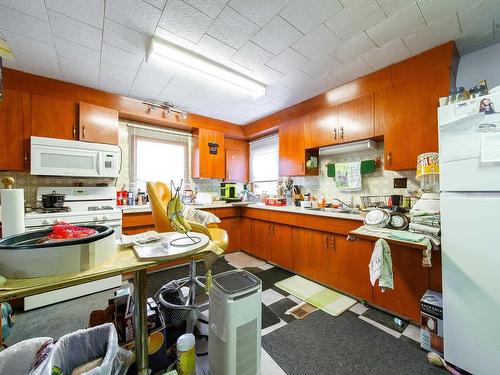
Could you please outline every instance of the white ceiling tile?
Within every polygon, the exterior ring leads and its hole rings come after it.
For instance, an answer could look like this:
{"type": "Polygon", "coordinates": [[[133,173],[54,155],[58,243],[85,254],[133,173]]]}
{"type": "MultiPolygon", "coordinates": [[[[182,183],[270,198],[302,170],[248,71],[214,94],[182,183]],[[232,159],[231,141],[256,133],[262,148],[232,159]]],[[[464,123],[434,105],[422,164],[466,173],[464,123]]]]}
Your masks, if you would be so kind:
{"type": "Polygon", "coordinates": [[[173,76],[173,71],[163,64],[153,62],[152,60],[147,62],[143,62],[141,66],[138,71],[136,79],[153,84],[157,84],[163,87],[170,81],[173,76]]]}
{"type": "Polygon", "coordinates": [[[85,64],[75,60],[59,56],[59,62],[61,67],[62,73],[64,79],[71,82],[93,87],[98,86],[99,82],[99,66],[85,64]]]}
{"type": "Polygon", "coordinates": [[[229,6],[244,16],[262,27],[266,24],[287,5],[290,0],[230,0],[229,6]]]}
{"type": "Polygon", "coordinates": [[[222,42],[234,48],[239,49],[261,28],[259,26],[244,17],[229,7],[225,7],[221,13],[208,30],[208,34],[222,42]]]}
{"type": "Polygon", "coordinates": [[[492,44],[495,43],[495,34],[492,26],[489,29],[481,33],[476,34],[469,36],[464,36],[459,38],[455,41],[460,54],[460,55],[464,55],[468,53],[472,52],[478,49],[483,48],[492,44]]]}
{"type": "Polygon", "coordinates": [[[181,105],[179,104],[197,88],[189,87],[177,86],[172,84],[168,84],[162,91],[158,97],[158,100],[174,103],[172,104],[177,105],[181,105]]]}
{"type": "Polygon", "coordinates": [[[124,50],[120,49],[108,44],[104,43],[102,45],[102,61],[116,65],[128,70],[135,72],[138,70],[143,60],[143,56],[139,56],[124,50]]]}
{"type": "Polygon", "coordinates": [[[102,62],[100,68],[100,84],[108,78],[128,84],[130,88],[134,80],[135,80],[136,72],[125,69],[116,65],[105,62],[102,62]]]}
{"type": "Polygon", "coordinates": [[[386,17],[382,10],[374,0],[356,0],[348,3],[350,4],[327,20],[325,23],[333,32],[343,40],[347,40],[382,21],[387,18],[386,17]]]}
{"type": "Polygon", "coordinates": [[[389,16],[395,13],[411,4],[415,2],[415,0],[377,0],[377,2],[383,10],[385,14],[389,16]]]}
{"type": "Polygon", "coordinates": [[[286,74],[290,73],[297,69],[301,66],[305,65],[308,61],[308,59],[294,50],[289,48],[279,54],[269,61],[266,65],[279,72],[286,74]]]}
{"type": "Polygon", "coordinates": [[[411,4],[411,5],[401,10],[385,20],[367,30],[366,31],[369,37],[379,46],[384,45],[391,41],[401,38],[410,34],[420,27],[425,25],[425,22],[416,4],[411,4]]]}
{"type": "Polygon", "coordinates": [[[175,71],[172,79],[170,80],[169,85],[172,85],[188,89],[188,88],[192,90],[196,89],[202,85],[206,84],[206,80],[202,77],[185,72],[181,71],[175,71]]]}
{"type": "Polygon", "coordinates": [[[185,0],[186,2],[195,7],[204,13],[212,18],[216,18],[227,4],[228,0],[185,0]]]}
{"type": "Polygon", "coordinates": [[[249,41],[238,51],[231,57],[232,61],[252,70],[254,70],[259,67],[263,65],[275,56],[271,53],[258,46],[254,42],[249,41]]]}
{"type": "Polygon", "coordinates": [[[0,4],[7,7],[18,11],[31,16],[38,18],[42,20],[48,20],[44,0],[0,0],[0,4]]]}
{"type": "Polygon", "coordinates": [[[296,89],[305,86],[309,87],[312,85],[312,81],[310,77],[304,73],[298,70],[297,70],[285,76],[280,82],[283,85],[293,90],[295,90],[300,91],[296,89]]]}
{"type": "Polygon", "coordinates": [[[223,43],[207,34],[205,34],[199,42],[194,48],[195,51],[204,56],[215,61],[222,62],[230,58],[237,50],[223,43]]]}
{"type": "Polygon", "coordinates": [[[292,48],[299,52],[303,55],[311,59],[315,58],[325,53],[330,50],[334,49],[341,43],[340,39],[333,34],[326,26],[322,24],[319,27],[307,34],[292,45],[292,48]]]}
{"type": "Polygon", "coordinates": [[[123,25],[145,34],[152,35],[158,23],[162,12],[158,9],[140,0],[106,0],[106,17],[111,19],[123,25]]]}
{"type": "MultiPolygon", "coordinates": [[[[14,54],[15,55],[21,54],[35,56],[47,60],[57,60],[57,56],[55,48],[53,44],[49,44],[7,31],[2,31],[2,32],[14,54]]],[[[36,61],[32,62],[36,64],[36,61]]],[[[21,64],[23,63],[19,61],[21,64]]]]}
{"type": "Polygon", "coordinates": [[[341,67],[331,72],[332,75],[337,79],[342,82],[347,83],[372,72],[374,70],[362,60],[359,59],[349,64],[341,67]]]}
{"type": "Polygon", "coordinates": [[[96,50],[100,50],[101,46],[102,30],[75,20],[61,14],[52,11],[48,11],[49,18],[53,35],[96,50]]]}
{"type": "Polygon", "coordinates": [[[461,9],[470,7],[481,2],[478,0],[418,0],[418,5],[424,17],[428,24],[447,17],[461,9]]]}
{"type": "Polygon", "coordinates": [[[500,5],[497,0],[491,0],[489,1],[485,0],[478,2],[471,2],[471,6],[462,9],[458,11],[459,19],[462,31],[465,36],[471,36],[475,34],[480,35],[486,35],[490,30],[491,21],[500,18],[500,5]]]}
{"type": "Polygon", "coordinates": [[[211,18],[194,7],[181,0],[169,0],[164,11],[159,23],[159,26],[184,38],[196,43],[198,42],[208,29],[212,22],[212,18],[211,18]]]}
{"type": "Polygon", "coordinates": [[[294,91],[287,87],[279,83],[275,83],[267,86],[266,91],[266,95],[275,99],[281,98],[280,99],[293,97],[292,96],[296,93],[294,91]]]}
{"type": "Polygon", "coordinates": [[[99,51],[79,45],[61,38],[54,38],[55,46],[58,55],[87,65],[99,68],[100,60],[100,55],[99,51]]]}
{"type": "Polygon", "coordinates": [[[316,0],[312,1],[296,0],[292,0],[279,14],[286,20],[293,25],[303,33],[305,34],[311,31],[333,15],[342,9],[342,5],[336,0],[316,0]]]}
{"type": "Polygon", "coordinates": [[[101,74],[99,84],[99,88],[104,91],[117,94],[126,96],[129,92],[131,87],[130,83],[120,80],[115,79],[101,74]]]}
{"type": "Polygon", "coordinates": [[[301,70],[310,76],[310,77],[315,78],[323,75],[332,71],[342,65],[335,59],[335,58],[327,54],[325,54],[316,59],[312,60],[301,66],[298,68],[301,70]]]}
{"type": "Polygon", "coordinates": [[[335,87],[342,85],[342,82],[328,73],[325,74],[312,80],[310,84],[310,87],[315,90],[319,93],[323,93],[335,87]]]}
{"type": "Polygon", "coordinates": [[[255,72],[254,78],[264,83],[268,84],[277,82],[282,79],[285,75],[265,65],[256,69],[255,72]]]}
{"type": "Polygon", "coordinates": [[[93,26],[101,29],[103,28],[104,8],[104,0],[73,0],[69,1],[65,0],[45,0],[47,8],[93,26]]]}
{"type": "Polygon", "coordinates": [[[278,54],[287,48],[304,35],[287,22],[281,17],[278,16],[274,18],[252,38],[254,42],[268,51],[274,54],[278,54]]]}
{"type": "Polygon", "coordinates": [[[460,27],[458,22],[457,13],[453,13],[449,16],[429,24],[429,25],[418,30],[404,39],[405,44],[414,55],[441,44],[453,40],[461,34],[460,27]]]}
{"type": "Polygon", "coordinates": [[[177,45],[194,51],[196,44],[191,41],[190,41],[160,27],[158,27],[154,33],[154,37],[157,38],[165,40],[177,45]]]}
{"type": "Polygon", "coordinates": [[[257,98],[253,99],[253,103],[257,105],[261,106],[273,100],[273,98],[269,96],[265,95],[264,95],[257,98]]]}
{"type": "Polygon", "coordinates": [[[392,64],[400,61],[411,56],[410,52],[401,39],[399,39],[386,45],[367,53],[362,56],[362,59],[371,67],[375,70],[377,70],[392,64]]]}
{"type": "Polygon", "coordinates": [[[145,100],[154,100],[159,96],[163,89],[165,85],[154,84],[150,82],[147,82],[136,79],[133,84],[129,94],[133,97],[145,100]]]}
{"type": "Polygon", "coordinates": [[[2,59],[2,63],[4,67],[11,69],[20,70],[22,70],[22,67],[20,63],[16,60],[14,55],[11,55],[8,59],[6,58],[2,59]]]}
{"type": "Polygon", "coordinates": [[[23,68],[23,71],[33,74],[55,79],[62,80],[62,75],[57,58],[52,57],[48,58],[28,54],[16,53],[16,58],[23,68]]]}
{"type": "Polygon", "coordinates": [[[161,10],[163,10],[167,1],[168,0],[142,0],[149,4],[161,10]]]}
{"type": "Polygon", "coordinates": [[[377,48],[377,47],[373,42],[365,33],[362,33],[340,45],[336,50],[331,53],[337,60],[343,64],[347,64],[357,59],[361,55],[377,48]]]}
{"type": "Polygon", "coordinates": [[[53,43],[50,27],[48,22],[14,10],[0,5],[0,29],[9,31],[34,39],[47,43],[53,43]]]}
{"type": "Polygon", "coordinates": [[[220,93],[219,92],[208,87],[198,87],[195,91],[183,100],[180,105],[186,110],[191,111],[196,111],[204,107],[212,102],[216,99],[220,97],[220,93]]]}
{"type": "Polygon", "coordinates": [[[109,19],[105,19],[104,23],[103,42],[104,42],[127,51],[142,56],[145,54],[148,44],[151,38],[146,35],[124,26],[109,19]]]}

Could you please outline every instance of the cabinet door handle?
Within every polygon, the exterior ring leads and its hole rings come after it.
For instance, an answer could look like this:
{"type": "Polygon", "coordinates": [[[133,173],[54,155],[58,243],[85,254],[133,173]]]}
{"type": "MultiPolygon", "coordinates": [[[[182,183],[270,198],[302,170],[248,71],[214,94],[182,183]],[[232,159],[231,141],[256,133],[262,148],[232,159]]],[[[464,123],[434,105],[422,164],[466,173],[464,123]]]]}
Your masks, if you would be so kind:
{"type": "Polygon", "coordinates": [[[275,233],[275,226],[276,225],[272,224],[272,233],[273,237],[275,233]]]}
{"type": "Polygon", "coordinates": [[[85,126],[83,126],[82,129],[82,138],[85,139],[85,126]]]}
{"type": "Polygon", "coordinates": [[[328,252],[329,248],[329,237],[327,236],[325,236],[325,248],[328,252]]]}
{"type": "Polygon", "coordinates": [[[337,131],[338,133],[337,128],[334,128],[333,135],[334,140],[337,141],[338,136],[337,131]]]}
{"type": "Polygon", "coordinates": [[[76,125],[74,125],[73,128],[73,137],[75,140],[77,136],[76,135],[76,125]]]}
{"type": "Polygon", "coordinates": [[[342,125],[340,128],[340,139],[343,140],[344,138],[344,128],[342,125]]]}
{"type": "Polygon", "coordinates": [[[332,241],[331,246],[332,250],[336,251],[335,250],[336,244],[336,239],[333,235],[331,238],[331,243],[332,241]]]}
{"type": "Polygon", "coordinates": [[[386,158],[386,163],[387,165],[391,165],[392,163],[392,154],[391,152],[387,152],[386,155],[385,160],[386,158]]]}
{"type": "Polygon", "coordinates": [[[301,165],[301,171],[304,171],[304,162],[302,162],[301,165]]]}
{"type": "Polygon", "coordinates": [[[28,163],[28,154],[26,151],[24,154],[24,164],[27,165],[28,163]]]}
{"type": "Polygon", "coordinates": [[[268,224],[268,234],[270,237],[271,233],[271,224],[268,224]]]}

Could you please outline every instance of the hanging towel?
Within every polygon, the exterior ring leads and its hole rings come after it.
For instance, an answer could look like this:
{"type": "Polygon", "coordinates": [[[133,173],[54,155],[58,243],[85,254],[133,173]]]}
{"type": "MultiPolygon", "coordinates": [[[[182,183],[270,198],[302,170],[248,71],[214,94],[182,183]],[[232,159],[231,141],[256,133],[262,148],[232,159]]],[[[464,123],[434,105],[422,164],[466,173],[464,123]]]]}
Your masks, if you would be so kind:
{"type": "Polygon", "coordinates": [[[374,286],[378,278],[378,284],[383,293],[387,288],[394,289],[393,282],[393,274],[391,253],[389,245],[385,239],[380,239],[376,241],[369,265],[370,279],[372,286],[374,286]]]}
{"type": "Polygon", "coordinates": [[[414,223],[413,222],[409,224],[410,231],[411,230],[413,230],[422,233],[427,233],[434,236],[440,236],[440,227],[436,227],[430,226],[424,224],[414,223]]]}
{"type": "Polygon", "coordinates": [[[348,163],[339,163],[335,164],[335,171],[336,187],[341,191],[350,192],[357,191],[361,191],[361,162],[352,162],[348,163]]]}

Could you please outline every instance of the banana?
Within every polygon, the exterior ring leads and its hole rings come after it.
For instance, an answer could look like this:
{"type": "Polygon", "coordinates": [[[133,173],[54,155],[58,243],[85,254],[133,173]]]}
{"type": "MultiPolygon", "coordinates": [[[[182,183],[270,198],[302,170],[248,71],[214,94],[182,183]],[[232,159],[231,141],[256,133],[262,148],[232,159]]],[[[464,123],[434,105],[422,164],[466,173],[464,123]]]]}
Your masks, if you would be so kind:
{"type": "Polygon", "coordinates": [[[187,230],[185,231],[190,231],[193,229],[184,217],[183,212],[183,205],[180,199],[181,198],[177,198],[175,208],[175,210],[177,217],[178,222],[187,230]]]}
{"type": "Polygon", "coordinates": [[[182,209],[182,204],[180,201],[178,192],[177,191],[167,204],[167,214],[170,220],[171,225],[174,230],[180,233],[185,234],[191,229],[188,223],[189,230],[183,225],[184,217],[180,218],[177,210],[180,204],[182,209]]]}

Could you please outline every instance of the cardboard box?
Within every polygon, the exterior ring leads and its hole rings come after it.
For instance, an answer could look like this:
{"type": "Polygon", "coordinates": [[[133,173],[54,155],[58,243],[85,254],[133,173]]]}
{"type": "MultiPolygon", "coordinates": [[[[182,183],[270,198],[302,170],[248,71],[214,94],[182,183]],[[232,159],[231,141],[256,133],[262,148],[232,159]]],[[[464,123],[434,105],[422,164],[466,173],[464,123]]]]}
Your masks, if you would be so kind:
{"type": "Polygon", "coordinates": [[[420,301],[421,311],[421,346],[424,350],[435,352],[442,356],[444,352],[443,329],[443,317],[442,294],[428,289],[420,301]]]}

